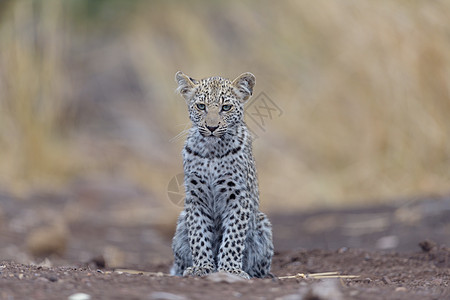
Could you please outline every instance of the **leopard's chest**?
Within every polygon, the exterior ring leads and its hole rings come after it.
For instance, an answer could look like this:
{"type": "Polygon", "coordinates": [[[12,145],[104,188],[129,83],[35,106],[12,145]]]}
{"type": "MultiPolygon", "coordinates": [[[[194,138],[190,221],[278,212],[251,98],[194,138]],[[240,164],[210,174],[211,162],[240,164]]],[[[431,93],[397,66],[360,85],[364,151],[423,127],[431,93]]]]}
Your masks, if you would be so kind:
{"type": "Polygon", "coordinates": [[[242,162],[239,161],[239,154],[230,154],[224,157],[217,156],[207,157],[203,157],[192,155],[186,155],[184,163],[185,176],[190,176],[188,175],[194,173],[198,176],[202,177],[209,182],[213,182],[220,178],[232,177],[238,173],[242,173],[244,170],[242,162]]]}

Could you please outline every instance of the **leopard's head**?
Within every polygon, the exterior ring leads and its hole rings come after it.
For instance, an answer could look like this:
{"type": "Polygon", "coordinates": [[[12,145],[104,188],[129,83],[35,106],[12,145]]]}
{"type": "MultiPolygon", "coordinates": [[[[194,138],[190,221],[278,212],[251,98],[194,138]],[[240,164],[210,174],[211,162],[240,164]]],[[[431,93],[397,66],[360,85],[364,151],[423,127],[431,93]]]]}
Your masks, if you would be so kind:
{"type": "Polygon", "coordinates": [[[177,91],[185,98],[188,107],[190,118],[194,126],[198,129],[199,133],[206,137],[220,137],[224,135],[228,129],[238,124],[242,123],[244,112],[244,103],[249,99],[252,94],[255,82],[255,78],[253,74],[247,72],[242,74],[232,81],[221,77],[213,77],[197,80],[185,75],[181,72],[177,72],[175,78],[178,85],[177,91]]]}

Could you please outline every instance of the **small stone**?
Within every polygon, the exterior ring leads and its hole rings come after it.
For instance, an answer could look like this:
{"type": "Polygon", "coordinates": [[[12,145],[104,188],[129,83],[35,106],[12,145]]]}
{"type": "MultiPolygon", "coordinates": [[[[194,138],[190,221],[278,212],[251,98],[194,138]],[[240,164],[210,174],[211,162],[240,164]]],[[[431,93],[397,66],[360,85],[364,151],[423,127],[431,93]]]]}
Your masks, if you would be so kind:
{"type": "Polygon", "coordinates": [[[347,252],[349,249],[346,247],[341,247],[338,251],[339,255],[340,254],[347,252]]]}
{"type": "Polygon", "coordinates": [[[105,259],[103,255],[99,255],[91,259],[90,263],[92,263],[98,268],[104,268],[106,267],[106,263],[105,259]]]}
{"type": "Polygon", "coordinates": [[[68,298],[68,300],[90,300],[91,298],[92,297],[88,294],[84,293],[77,293],[70,295],[68,298]]]}
{"type": "Polygon", "coordinates": [[[334,279],[326,279],[316,283],[314,283],[306,288],[300,288],[300,295],[302,300],[307,300],[305,299],[311,300],[315,299],[326,300],[342,300],[344,299],[343,295],[341,291],[341,286],[339,281],[334,279]]]}
{"type": "Polygon", "coordinates": [[[362,280],[363,283],[367,283],[367,284],[372,282],[372,279],[370,278],[366,278],[362,280]]]}
{"type": "Polygon", "coordinates": [[[43,277],[40,277],[36,278],[36,281],[46,282],[50,282],[49,281],[47,278],[43,277]]]}
{"type": "Polygon", "coordinates": [[[395,290],[395,292],[405,292],[408,290],[404,287],[397,287],[395,290]]]}
{"type": "Polygon", "coordinates": [[[186,300],[189,299],[182,295],[177,295],[172,293],[164,292],[154,292],[150,294],[150,299],[159,300],[186,300]]]}
{"type": "Polygon", "coordinates": [[[298,294],[290,294],[288,295],[287,295],[275,298],[275,300],[302,300],[302,297],[298,294]]]}
{"type": "Polygon", "coordinates": [[[26,238],[26,247],[28,252],[35,257],[47,257],[53,254],[60,256],[64,255],[65,251],[66,251],[69,235],[70,234],[66,225],[64,222],[56,222],[47,226],[43,226],[35,228],[30,232],[26,238]]]}
{"type": "Polygon", "coordinates": [[[47,258],[44,259],[44,260],[37,265],[38,266],[38,270],[41,270],[45,268],[51,268],[52,266],[52,265],[51,261],[47,258]]]}
{"type": "Polygon", "coordinates": [[[392,235],[388,235],[390,236],[384,236],[377,240],[376,244],[376,248],[379,249],[383,250],[392,249],[396,248],[399,244],[399,240],[398,236],[392,235]]]}
{"type": "Polygon", "coordinates": [[[382,279],[382,280],[384,283],[389,285],[393,283],[392,282],[388,277],[384,276],[382,279]]]}
{"type": "Polygon", "coordinates": [[[437,244],[434,242],[430,240],[425,240],[421,242],[420,241],[419,245],[423,252],[429,252],[435,248],[436,248],[437,244]]]}
{"type": "Polygon", "coordinates": [[[243,281],[247,281],[245,279],[239,276],[225,272],[217,272],[210,274],[205,278],[208,280],[215,282],[220,282],[231,283],[243,281]]]}
{"type": "Polygon", "coordinates": [[[430,283],[432,285],[439,286],[443,284],[444,283],[443,279],[439,278],[437,278],[433,279],[430,283]]]}

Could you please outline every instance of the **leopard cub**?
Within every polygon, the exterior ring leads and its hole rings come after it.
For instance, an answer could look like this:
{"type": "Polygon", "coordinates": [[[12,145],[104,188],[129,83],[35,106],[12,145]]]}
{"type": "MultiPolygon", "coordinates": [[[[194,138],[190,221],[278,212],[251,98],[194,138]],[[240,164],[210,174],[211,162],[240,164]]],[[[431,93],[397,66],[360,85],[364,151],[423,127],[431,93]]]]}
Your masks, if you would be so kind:
{"type": "Polygon", "coordinates": [[[263,277],[269,274],[273,253],[272,232],[271,225],[266,215],[259,211],[259,194],[255,164],[252,152],[252,138],[243,119],[244,103],[251,97],[256,78],[250,73],[244,73],[233,81],[220,77],[212,77],[200,80],[196,80],[187,76],[181,72],[176,72],[176,79],[179,92],[186,101],[192,125],[183,150],[184,181],[186,193],[184,209],[179,216],[175,235],[173,239],[174,264],[171,270],[172,275],[203,276],[216,271],[225,271],[245,278],[263,277]]]}

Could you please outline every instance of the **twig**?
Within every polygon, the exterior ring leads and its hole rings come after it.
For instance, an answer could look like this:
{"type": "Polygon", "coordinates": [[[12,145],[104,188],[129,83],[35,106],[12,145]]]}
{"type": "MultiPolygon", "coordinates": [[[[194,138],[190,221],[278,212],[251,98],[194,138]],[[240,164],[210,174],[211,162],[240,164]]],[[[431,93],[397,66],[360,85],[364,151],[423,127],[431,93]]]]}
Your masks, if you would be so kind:
{"type": "Polygon", "coordinates": [[[277,278],[279,279],[320,279],[339,278],[348,279],[357,278],[360,276],[358,275],[341,275],[340,276],[338,272],[324,272],[320,273],[314,273],[310,274],[298,273],[295,275],[283,276],[277,278]]]}
{"type": "Polygon", "coordinates": [[[121,273],[136,274],[140,274],[150,276],[155,276],[159,277],[166,276],[171,276],[171,275],[163,273],[164,272],[150,272],[137,270],[129,269],[115,269],[113,272],[121,274],[121,273]]]}

